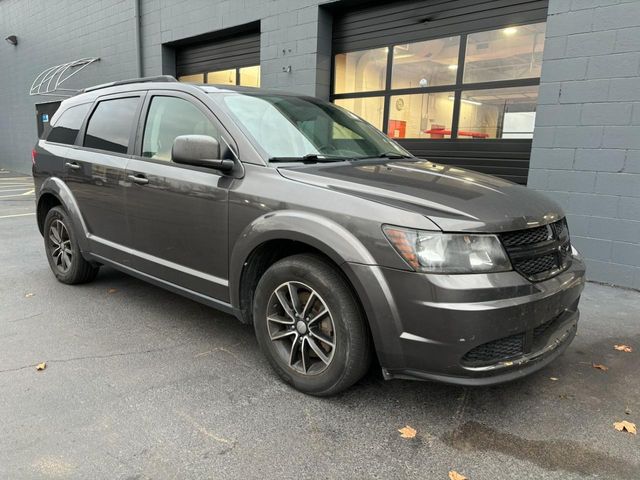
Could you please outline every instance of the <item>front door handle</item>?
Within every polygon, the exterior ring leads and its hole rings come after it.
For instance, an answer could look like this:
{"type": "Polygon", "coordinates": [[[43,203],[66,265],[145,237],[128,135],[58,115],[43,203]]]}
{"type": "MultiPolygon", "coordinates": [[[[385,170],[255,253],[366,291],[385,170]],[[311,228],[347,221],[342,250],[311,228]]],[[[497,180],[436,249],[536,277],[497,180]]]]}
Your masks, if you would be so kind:
{"type": "Polygon", "coordinates": [[[128,175],[128,179],[137,184],[141,185],[145,185],[149,183],[149,180],[145,177],[141,175],[128,175]]]}
{"type": "Polygon", "coordinates": [[[81,166],[75,162],[66,162],[65,165],[67,168],[77,170],[81,168],[81,166]]]}

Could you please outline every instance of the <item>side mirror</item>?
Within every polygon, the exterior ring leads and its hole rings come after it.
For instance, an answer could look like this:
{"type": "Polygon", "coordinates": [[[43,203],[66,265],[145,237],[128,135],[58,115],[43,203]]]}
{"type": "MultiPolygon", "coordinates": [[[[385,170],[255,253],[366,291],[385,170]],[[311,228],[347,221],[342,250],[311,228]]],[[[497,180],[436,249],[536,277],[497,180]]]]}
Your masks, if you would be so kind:
{"type": "Polygon", "coordinates": [[[232,170],[235,164],[233,160],[227,159],[220,159],[220,147],[219,143],[215,138],[204,135],[183,135],[175,138],[172,148],[172,161],[176,163],[206,167],[218,170],[224,172],[228,172],[232,170]]]}

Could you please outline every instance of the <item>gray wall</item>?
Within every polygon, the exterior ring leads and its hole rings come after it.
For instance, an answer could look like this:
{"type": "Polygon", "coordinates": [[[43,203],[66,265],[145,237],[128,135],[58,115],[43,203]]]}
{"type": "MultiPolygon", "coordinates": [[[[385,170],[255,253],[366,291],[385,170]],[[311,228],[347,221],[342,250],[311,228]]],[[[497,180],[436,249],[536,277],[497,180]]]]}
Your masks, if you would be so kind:
{"type": "MultiPolygon", "coordinates": [[[[134,0],[55,1],[37,0],[1,0],[0,5],[0,31],[2,38],[15,33],[20,43],[15,47],[0,41],[0,167],[21,172],[30,171],[30,153],[37,136],[34,103],[56,99],[49,97],[30,97],[27,92],[36,75],[47,67],[89,56],[100,56],[100,62],[89,66],[69,84],[76,88],[137,76],[137,64],[135,36],[134,0]]],[[[162,44],[226,28],[261,20],[261,48],[262,86],[328,97],[331,41],[330,19],[317,7],[328,0],[191,0],[185,1],[141,0],[141,33],[144,75],[157,75],[170,70],[171,58],[162,44]],[[282,70],[289,66],[291,70],[288,74],[282,70]]]]}
{"type": "MultiPolygon", "coordinates": [[[[588,258],[590,279],[640,288],[640,0],[550,0],[547,35],[529,185],[553,196],[567,209],[575,243],[588,258]]],[[[30,168],[30,150],[36,138],[34,102],[52,99],[28,97],[28,88],[37,74],[45,68],[85,56],[100,56],[101,61],[84,69],[70,86],[79,87],[137,76],[134,0],[103,0],[87,1],[1,0],[0,5],[0,37],[16,34],[20,42],[16,48],[0,41],[0,167],[27,173],[30,168]]],[[[327,97],[329,92],[331,20],[317,5],[328,0],[140,0],[143,71],[146,76],[172,72],[171,51],[162,44],[259,20],[261,24],[262,86],[327,97]],[[291,73],[283,72],[290,65],[291,73]]]]}
{"type": "Polygon", "coordinates": [[[587,257],[589,279],[640,289],[640,0],[551,0],[550,4],[539,100],[528,185],[552,196],[566,209],[574,244],[587,257]]]}

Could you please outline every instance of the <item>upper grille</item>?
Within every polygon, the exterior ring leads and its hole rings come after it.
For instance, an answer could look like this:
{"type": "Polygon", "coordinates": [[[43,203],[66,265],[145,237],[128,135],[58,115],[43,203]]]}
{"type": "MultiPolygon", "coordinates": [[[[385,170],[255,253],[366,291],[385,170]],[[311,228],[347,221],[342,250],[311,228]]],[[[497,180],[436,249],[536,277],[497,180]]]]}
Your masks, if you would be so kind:
{"type": "Polygon", "coordinates": [[[502,234],[502,240],[505,247],[525,245],[538,243],[551,239],[552,232],[547,225],[514,232],[510,232],[502,234]]]}
{"type": "Polygon", "coordinates": [[[535,281],[545,280],[559,273],[568,267],[570,256],[570,241],[566,220],[563,219],[551,224],[513,232],[507,232],[500,235],[501,240],[509,256],[514,269],[530,280],[535,281]]]}

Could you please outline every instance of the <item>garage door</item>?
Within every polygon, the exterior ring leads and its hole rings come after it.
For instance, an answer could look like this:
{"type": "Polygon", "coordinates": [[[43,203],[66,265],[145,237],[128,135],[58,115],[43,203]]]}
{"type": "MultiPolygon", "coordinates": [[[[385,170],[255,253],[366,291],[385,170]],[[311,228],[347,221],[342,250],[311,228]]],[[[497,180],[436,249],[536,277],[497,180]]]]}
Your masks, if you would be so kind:
{"type": "Polygon", "coordinates": [[[260,35],[258,31],[249,33],[238,34],[218,39],[188,44],[176,48],[176,73],[179,80],[184,82],[260,86],[260,35]]]}
{"type": "Polygon", "coordinates": [[[334,12],[332,100],[368,120],[416,154],[445,164],[461,166],[496,175],[521,183],[526,183],[537,100],[546,24],[547,0],[430,0],[413,0],[335,8],[334,12]]]}

